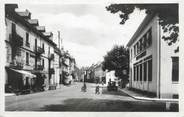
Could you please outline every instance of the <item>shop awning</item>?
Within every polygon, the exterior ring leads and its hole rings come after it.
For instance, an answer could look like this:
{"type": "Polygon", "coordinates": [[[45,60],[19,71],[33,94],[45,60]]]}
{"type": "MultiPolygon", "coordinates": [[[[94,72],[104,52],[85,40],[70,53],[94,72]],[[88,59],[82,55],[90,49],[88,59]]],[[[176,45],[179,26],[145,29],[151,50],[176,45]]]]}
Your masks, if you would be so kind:
{"type": "Polygon", "coordinates": [[[37,76],[27,71],[21,70],[10,69],[16,72],[24,75],[32,78],[35,77],[37,76]]]}

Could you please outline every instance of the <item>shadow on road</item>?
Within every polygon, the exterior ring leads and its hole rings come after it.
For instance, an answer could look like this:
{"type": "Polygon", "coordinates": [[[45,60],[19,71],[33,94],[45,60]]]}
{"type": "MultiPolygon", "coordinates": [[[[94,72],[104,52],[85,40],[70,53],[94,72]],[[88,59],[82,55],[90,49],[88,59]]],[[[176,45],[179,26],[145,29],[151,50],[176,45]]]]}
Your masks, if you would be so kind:
{"type": "MultiPolygon", "coordinates": [[[[128,101],[118,100],[100,99],[99,99],[81,98],[72,98],[70,99],[63,100],[65,101],[60,104],[56,104],[46,105],[38,111],[74,111],[74,112],[78,111],[99,112],[161,112],[166,111],[165,109],[165,105],[164,103],[148,102],[144,102],[128,101]]],[[[172,108],[171,112],[178,112],[178,105],[176,105],[172,108]]]]}
{"type": "Polygon", "coordinates": [[[102,89],[102,94],[107,95],[116,95],[123,96],[127,96],[130,97],[128,95],[119,90],[117,91],[108,91],[106,87],[105,87],[103,88],[102,89]]]}

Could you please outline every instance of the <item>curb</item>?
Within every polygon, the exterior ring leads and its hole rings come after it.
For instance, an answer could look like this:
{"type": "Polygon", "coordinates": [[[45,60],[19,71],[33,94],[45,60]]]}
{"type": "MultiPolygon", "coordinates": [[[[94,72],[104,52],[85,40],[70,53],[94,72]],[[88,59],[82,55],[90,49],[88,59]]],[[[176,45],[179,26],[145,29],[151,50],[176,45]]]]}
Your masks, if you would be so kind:
{"type": "Polygon", "coordinates": [[[5,92],[4,96],[7,97],[11,96],[15,96],[17,94],[6,94],[5,92]]]}
{"type": "Polygon", "coordinates": [[[177,99],[168,99],[158,98],[154,98],[140,97],[134,96],[130,94],[122,89],[119,90],[122,91],[122,92],[127,94],[129,96],[137,100],[144,100],[149,101],[162,102],[166,102],[179,103],[179,100],[177,99]]]}

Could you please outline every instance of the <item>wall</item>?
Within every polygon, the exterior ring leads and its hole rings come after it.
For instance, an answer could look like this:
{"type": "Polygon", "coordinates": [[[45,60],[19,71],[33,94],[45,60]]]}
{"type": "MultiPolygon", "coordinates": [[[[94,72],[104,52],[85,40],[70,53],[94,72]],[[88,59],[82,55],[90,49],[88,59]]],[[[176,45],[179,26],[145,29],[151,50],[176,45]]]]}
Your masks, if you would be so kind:
{"type": "MultiPolygon", "coordinates": [[[[161,87],[160,90],[161,88],[160,94],[161,92],[161,98],[172,98],[173,94],[178,94],[179,82],[173,82],[172,79],[172,58],[170,57],[177,57],[179,56],[179,52],[177,53],[174,52],[179,45],[179,42],[177,42],[173,44],[170,46],[168,46],[167,42],[162,39],[160,40],[161,42],[161,75],[160,73],[161,80],[160,78],[161,82],[160,83],[161,87]]],[[[163,34],[163,30],[161,30],[161,37],[163,34]]]]}
{"type": "MultiPolygon", "coordinates": [[[[157,86],[158,70],[158,54],[157,56],[158,48],[158,18],[156,15],[145,28],[144,26],[144,30],[142,32],[133,43],[129,48],[129,52],[133,54],[132,55],[132,57],[130,53],[130,70],[132,71],[130,77],[131,84],[129,85],[133,88],[139,89],[145,91],[156,93],[157,91],[157,86]],[[142,60],[151,55],[152,55],[152,81],[143,81],[145,80],[139,81],[134,81],[134,72],[133,67],[134,63],[138,62],[138,61],[142,60]],[[146,49],[146,55],[141,58],[137,60],[136,59],[137,56],[134,56],[133,46],[139,41],[139,39],[143,37],[143,36],[151,27],[152,29],[152,43],[150,47],[146,49]],[[132,52],[131,51],[132,48],[132,52]]],[[[144,77],[143,71],[142,73],[142,77],[144,77]]],[[[148,80],[148,77],[147,78],[148,80]]]]}

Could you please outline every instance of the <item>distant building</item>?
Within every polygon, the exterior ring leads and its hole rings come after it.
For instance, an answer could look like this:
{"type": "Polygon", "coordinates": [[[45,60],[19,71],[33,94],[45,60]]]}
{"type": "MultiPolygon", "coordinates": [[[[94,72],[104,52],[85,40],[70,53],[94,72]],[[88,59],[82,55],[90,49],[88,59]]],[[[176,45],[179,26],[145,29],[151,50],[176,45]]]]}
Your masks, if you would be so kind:
{"type": "Polygon", "coordinates": [[[179,52],[177,51],[179,44],[178,42],[172,45],[168,46],[167,42],[162,39],[162,36],[165,34],[160,24],[159,23],[159,18],[157,14],[150,14],[152,15],[147,15],[146,17],[137,30],[127,45],[129,49],[130,57],[130,71],[129,69],[130,76],[130,80],[129,78],[130,83],[130,87],[136,89],[146,92],[155,94],[157,97],[162,98],[177,98],[178,96],[178,89],[179,83],[178,85],[179,77],[178,75],[179,71],[179,52]]]}
{"type": "Polygon", "coordinates": [[[75,76],[74,74],[75,68],[76,63],[74,58],[68,53],[68,52],[67,50],[64,54],[63,58],[62,59],[62,64],[63,62],[62,71],[63,69],[62,73],[63,72],[62,76],[63,84],[68,85],[72,83],[75,76]]]}
{"type": "Polygon", "coordinates": [[[95,82],[100,83],[103,81],[104,82],[106,82],[105,77],[105,71],[103,71],[102,67],[102,63],[98,63],[95,65],[94,74],[95,82]]]}
{"type": "Polygon", "coordinates": [[[118,81],[118,79],[115,75],[115,71],[108,71],[110,72],[106,71],[106,77],[105,75],[106,81],[105,85],[108,85],[108,82],[111,81],[116,81],[114,82],[118,81]]]}

